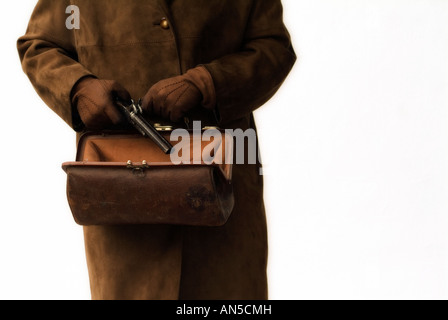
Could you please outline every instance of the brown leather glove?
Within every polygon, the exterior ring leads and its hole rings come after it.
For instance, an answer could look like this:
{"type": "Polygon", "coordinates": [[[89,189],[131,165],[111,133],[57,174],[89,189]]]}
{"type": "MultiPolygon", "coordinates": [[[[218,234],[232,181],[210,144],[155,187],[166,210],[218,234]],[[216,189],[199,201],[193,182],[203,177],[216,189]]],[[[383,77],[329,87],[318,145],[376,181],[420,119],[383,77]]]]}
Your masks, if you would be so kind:
{"type": "Polygon", "coordinates": [[[78,82],[78,83],[73,90],[72,105],[77,108],[80,117],[85,126],[89,129],[104,129],[120,123],[123,119],[123,117],[116,105],[115,100],[117,97],[125,101],[130,101],[131,97],[127,90],[121,86],[118,82],[111,80],[100,80],[93,77],[87,77],[78,82]]]}
{"type": "Polygon", "coordinates": [[[174,122],[178,121],[190,110],[201,105],[205,108],[210,109],[214,109],[216,102],[216,95],[213,80],[207,69],[203,65],[189,70],[183,75],[162,80],[151,87],[145,96],[142,101],[142,109],[149,113],[159,115],[174,122]]]}

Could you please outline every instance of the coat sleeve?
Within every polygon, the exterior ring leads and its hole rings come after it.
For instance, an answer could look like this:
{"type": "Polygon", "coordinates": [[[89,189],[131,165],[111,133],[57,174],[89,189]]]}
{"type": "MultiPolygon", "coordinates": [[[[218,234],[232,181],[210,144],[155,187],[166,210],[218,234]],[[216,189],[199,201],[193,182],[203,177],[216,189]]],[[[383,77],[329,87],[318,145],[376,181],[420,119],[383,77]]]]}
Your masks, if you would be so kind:
{"type": "Polygon", "coordinates": [[[77,61],[74,31],[66,28],[66,20],[70,15],[66,13],[66,9],[70,4],[70,0],[39,0],[30,19],[26,34],[18,39],[17,46],[23,69],[37,92],[44,102],[75,130],[81,130],[81,124],[78,113],[72,108],[70,96],[72,89],[79,79],[92,74],[77,61]]]}
{"type": "Polygon", "coordinates": [[[291,70],[296,60],[296,56],[291,43],[290,36],[283,22],[283,8],[280,0],[254,0],[251,14],[245,32],[245,38],[241,51],[223,57],[205,65],[213,78],[216,92],[217,108],[222,123],[226,123],[246,116],[266,102],[276,93],[291,70]]]}

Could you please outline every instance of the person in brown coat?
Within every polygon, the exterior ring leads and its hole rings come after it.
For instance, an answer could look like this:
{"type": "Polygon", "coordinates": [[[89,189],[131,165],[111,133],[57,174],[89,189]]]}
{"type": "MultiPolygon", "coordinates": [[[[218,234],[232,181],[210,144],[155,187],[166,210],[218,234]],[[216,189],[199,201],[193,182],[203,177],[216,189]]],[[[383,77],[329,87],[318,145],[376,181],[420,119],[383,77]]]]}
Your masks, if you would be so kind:
{"type": "MultiPolygon", "coordinates": [[[[149,118],[158,117],[175,124],[187,113],[198,106],[196,120],[216,119],[221,128],[256,129],[252,112],[269,100],[277,91],[294,65],[296,58],[288,32],[283,22],[281,0],[77,0],[39,0],[31,17],[26,34],[18,40],[18,49],[23,68],[41,98],[69,125],[80,134],[86,130],[110,128],[122,121],[113,101],[113,96],[143,98],[143,106],[149,118]]],[[[234,211],[225,226],[209,228],[161,225],[103,226],[84,227],[85,244],[92,299],[167,299],[267,299],[267,226],[263,200],[263,179],[259,172],[260,163],[235,165],[233,175],[235,198],[234,211]]]]}

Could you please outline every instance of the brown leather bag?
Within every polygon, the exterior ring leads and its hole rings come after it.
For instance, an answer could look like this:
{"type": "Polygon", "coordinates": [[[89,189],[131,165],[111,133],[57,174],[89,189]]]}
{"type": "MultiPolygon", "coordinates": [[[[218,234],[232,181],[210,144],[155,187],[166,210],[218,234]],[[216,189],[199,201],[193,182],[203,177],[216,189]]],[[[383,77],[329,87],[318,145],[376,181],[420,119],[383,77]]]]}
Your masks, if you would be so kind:
{"type": "MultiPolygon", "coordinates": [[[[65,162],[62,166],[67,175],[67,195],[69,204],[76,223],[83,225],[162,224],[168,224],[198,226],[221,226],[225,224],[233,209],[234,203],[232,184],[232,165],[226,162],[226,150],[225,143],[201,141],[201,151],[211,147],[210,143],[218,143],[215,150],[216,156],[223,157],[218,163],[206,164],[202,159],[194,159],[193,138],[191,134],[190,164],[176,165],[172,163],[170,156],[165,154],[150,140],[138,134],[112,133],[85,133],[79,141],[76,162],[65,162]]],[[[163,133],[164,137],[169,141],[169,133],[163,133]]],[[[222,132],[223,142],[226,136],[222,132]]]]}

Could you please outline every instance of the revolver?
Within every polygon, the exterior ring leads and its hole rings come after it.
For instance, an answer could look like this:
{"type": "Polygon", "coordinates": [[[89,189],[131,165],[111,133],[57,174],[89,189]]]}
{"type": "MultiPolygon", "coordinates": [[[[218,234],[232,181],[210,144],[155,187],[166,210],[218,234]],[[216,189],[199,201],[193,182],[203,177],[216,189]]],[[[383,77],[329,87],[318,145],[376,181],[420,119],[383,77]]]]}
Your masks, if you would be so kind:
{"type": "Polygon", "coordinates": [[[143,111],[141,107],[141,99],[136,104],[133,99],[129,105],[117,98],[116,103],[126,118],[128,122],[144,136],[149,138],[160,147],[160,149],[166,154],[170,154],[173,147],[169,141],[168,141],[143,117],[143,111]]]}

